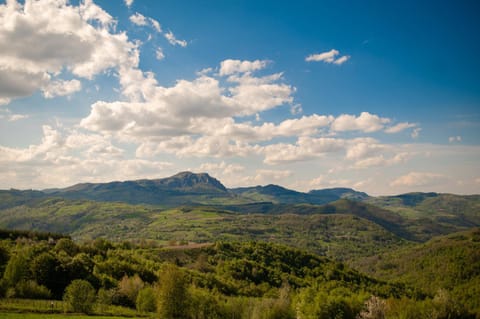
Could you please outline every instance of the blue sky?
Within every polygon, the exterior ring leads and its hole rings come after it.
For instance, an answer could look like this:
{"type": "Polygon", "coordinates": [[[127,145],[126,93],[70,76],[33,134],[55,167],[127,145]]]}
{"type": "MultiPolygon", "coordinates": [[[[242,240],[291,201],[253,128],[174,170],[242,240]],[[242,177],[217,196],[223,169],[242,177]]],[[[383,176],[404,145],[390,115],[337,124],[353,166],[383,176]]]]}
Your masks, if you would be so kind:
{"type": "Polygon", "coordinates": [[[273,183],[300,190],[342,186],[351,187],[376,195],[420,191],[480,193],[480,63],[477,57],[479,51],[480,5],[475,1],[400,1],[171,1],[40,1],[0,3],[0,188],[42,188],[66,186],[80,182],[164,177],[185,170],[210,173],[230,187],[273,183]]]}

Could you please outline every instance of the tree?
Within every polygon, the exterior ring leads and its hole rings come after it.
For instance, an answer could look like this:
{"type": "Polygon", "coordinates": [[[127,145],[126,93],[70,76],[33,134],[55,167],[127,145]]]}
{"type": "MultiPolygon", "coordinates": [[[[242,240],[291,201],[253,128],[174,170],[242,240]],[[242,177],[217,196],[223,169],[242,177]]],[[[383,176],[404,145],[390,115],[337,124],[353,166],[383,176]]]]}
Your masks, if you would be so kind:
{"type": "Polygon", "coordinates": [[[61,297],[64,290],[67,284],[64,278],[64,274],[60,268],[60,263],[56,257],[49,253],[45,252],[37,256],[33,259],[30,265],[30,269],[34,279],[35,279],[38,284],[43,285],[50,289],[55,297],[61,297]]]}
{"type": "Polygon", "coordinates": [[[79,251],[79,247],[76,245],[74,241],[68,238],[63,238],[58,240],[55,246],[55,251],[60,252],[58,251],[63,251],[72,257],[76,255],[79,251]]]}
{"type": "Polygon", "coordinates": [[[150,287],[146,287],[141,290],[140,290],[136,299],[136,307],[139,312],[155,312],[156,310],[156,299],[154,289],[150,287]]]}
{"type": "Polygon", "coordinates": [[[139,292],[145,285],[141,278],[136,274],[132,277],[124,276],[118,285],[118,293],[125,297],[128,301],[128,306],[136,307],[135,306],[137,298],[139,292]]]}
{"type": "Polygon", "coordinates": [[[80,312],[88,314],[92,312],[93,306],[95,302],[95,296],[96,298],[95,290],[91,284],[87,281],[79,279],[73,281],[66,289],[63,299],[67,305],[72,311],[76,312],[80,312]]]}
{"type": "Polygon", "coordinates": [[[28,274],[28,259],[25,253],[19,252],[12,256],[7,264],[4,274],[4,278],[8,285],[12,287],[16,285],[20,281],[27,278],[26,277],[28,274]]]}
{"type": "Polygon", "coordinates": [[[161,318],[167,319],[182,318],[187,318],[189,310],[189,301],[187,289],[187,281],[183,272],[179,270],[177,266],[170,264],[165,266],[160,277],[160,282],[158,290],[158,305],[157,310],[161,318]]]}
{"type": "Polygon", "coordinates": [[[366,309],[360,313],[357,317],[359,319],[385,319],[386,317],[386,304],[385,300],[375,296],[372,296],[370,299],[365,302],[365,305],[366,309]]]}

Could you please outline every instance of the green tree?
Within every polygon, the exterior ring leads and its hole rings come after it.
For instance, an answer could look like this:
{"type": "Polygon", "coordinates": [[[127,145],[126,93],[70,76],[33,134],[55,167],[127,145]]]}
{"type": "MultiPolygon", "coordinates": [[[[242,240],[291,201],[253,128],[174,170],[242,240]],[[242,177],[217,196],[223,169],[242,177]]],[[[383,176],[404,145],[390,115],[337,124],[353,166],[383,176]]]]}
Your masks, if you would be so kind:
{"type": "Polygon", "coordinates": [[[28,263],[28,259],[25,253],[22,252],[18,252],[12,256],[9,260],[6,267],[4,274],[4,278],[8,285],[12,287],[16,285],[20,281],[24,279],[28,276],[29,267],[28,263]]]}
{"type": "Polygon", "coordinates": [[[141,278],[136,274],[132,277],[124,276],[118,284],[118,293],[126,298],[128,302],[127,306],[135,307],[136,302],[137,298],[139,292],[145,285],[141,278]]]}
{"type": "Polygon", "coordinates": [[[63,299],[69,309],[75,312],[80,312],[88,314],[92,312],[93,306],[95,302],[96,297],[95,290],[91,284],[87,281],[79,279],[73,281],[66,289],[63,299]]]}
{"type": "Polygon", "coordinates": [[[136,307],[139,312],[155,312],[156,310],[156,298],[154,289],[150,287],[146,287],[141,290],[140,290],[136,299],[136,307]]]}
{"type": "Polygon", "coordinates": [[[63,251],[68,255],[72,257],[76,255],[79,251],[79,247],[76,245],[74,241],[68,238],[62,238],[57,241],[57,242],[55,246],[55,251],[59,252],[63,251]]]}
{"type": "Polygon", "coordinates": [[[189,298],[187,288],[187,281],[185,275],[177,266],[168,263],[164,268],[160,277],[160,283],[158,289],[158,297],[157,310],[161,318],[168,319],[187,318],[189,313],[189,298]]]}
{"type": "Polygon", "coordinates": [[[61,268],[59,260],[55,256],[50,253],[44,252],[34,258],[30,264],[30,270],[32,274],[34,279],[41,285],[43,285],[50,289],[55,297],[61,297],[64,290],[67,284],[64,273],[61,268]]]}

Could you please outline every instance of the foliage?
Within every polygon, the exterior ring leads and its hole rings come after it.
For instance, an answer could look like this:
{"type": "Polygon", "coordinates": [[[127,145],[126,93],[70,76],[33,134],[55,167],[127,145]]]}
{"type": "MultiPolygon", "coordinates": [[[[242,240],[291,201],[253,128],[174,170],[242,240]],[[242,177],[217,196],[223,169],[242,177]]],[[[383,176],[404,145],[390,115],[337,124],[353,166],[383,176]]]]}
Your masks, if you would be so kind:
{"type": "Polygon", "coordinates": [[[185,318],[188,316],[189,310],[187,283],[187,279],[184,273],[174,265],[166,264],[160,276],[160,281],[158,289],[158,302],[157,309],[161,318],[169,319],[180,318],[185,318]]]}
{"type": "Polygon", "coordinates": [[[392,251],[384,260],[406,268],[406,273],[395,273],[395,268],[387,267],[377,273],[395,275],[402,281],[394,283],[391,279],[379,280],[366,275],[328,257],[278,244],[254,241],[244,242],[219,241],[213,244],[194,246],[159,247],[145,243],[112,242],[102,239],[81,243],[65,241],[61,243],[43,240],[19,239],[14,242],[8,239],[0,243],[8,253],[8,265],[24,265],[20,275],[12,273],[13,266],[5,273],[4,286],[10,291],[9,296],[33,297],[35,291],[55,286],[57,278],[67,288],[64,294],[66,309],[99,314],[111,314],[126,313],[117,305],[127,305],[131,315],[154,315],[147,313],[155,311],[163,318],[346,318],[367,317],[375,314],[374,309],[384,309],[383,315],[388,319],[413,318],[468,318],[479,313],[478,244],[480,240],[479,230],[473,230],[440,238],[404,251],[392,251]],[[87,301],[90,306],[81,310],[73,306],[72,300],[83,300],[83,296],[90,296],[87,301]],[[397,254],[415,251],[415,254],[403,256],[411,260],[398,260],[397,254]],[[422,286],[424,274],[433,282],[427,286],[422,286]],[[377,296],[381,302],[373,303],[372,295],[377,296]],[[73,289],[81,281],[83,289],[73,289]],[[406,280],[410,278],[417,278],[415,283],[406,280]],[[408,267],[417,273],[408,273],[408,267]],[[434,270],[442,271],[443,276],[434,270]],[[418,262],[423,268],[417,267],[418,262]]]}
{"type": "Polygon", "coordinates": [[[16,284],[14,290],[14,296],[17,298],[42,299],[50,299],[52,295],[50,291],[46,286],[40,285],[36,282],[32,280],[24,280],[26,281],[21,281],[16,284]]]}
{"type": "Polygon", "coordinates": [[[75,279],[66,289],[63,299],[67,306],[71,310],[75,312],[79,312],[88,314],[92,312],[96,297],[95,290],[91,284],[87,281],[79,279],[75,279]]]}
{"type": "Polygon", "coordinates": [[[156,298],[154,289],[151,287],[146,287],[139,291],[139,292],[136,299],[136,309],[140,312],[155,312],[156,310],[156,298]]]}

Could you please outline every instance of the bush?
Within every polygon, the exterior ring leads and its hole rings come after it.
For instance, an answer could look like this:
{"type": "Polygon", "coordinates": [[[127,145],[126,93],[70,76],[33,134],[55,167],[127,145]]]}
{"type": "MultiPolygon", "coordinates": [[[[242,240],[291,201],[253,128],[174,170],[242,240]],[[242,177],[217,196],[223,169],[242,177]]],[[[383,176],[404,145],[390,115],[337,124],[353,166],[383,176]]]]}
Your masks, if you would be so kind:
{"type": "Polygon", "coordinates": [[[80,312],[88,314],[92,312],[93,306],[95,302],[95,296],[96,298],[95,290],[91,284],[87,281],[78,279],[73,281],[66,289],[63,299],[69,309],[74,312],[80,312]]]}
{"type": "Polygon", "coordinates": [[[147,287],[140,290],[136,299],[136,307],[139,312],[155,312],[156,310],[156,299],[154,290],[150,287],[147,287]]]}
{"type": "Polygon", "coordinates": [[[14,291],[14,296],[18,298],[39,299],[51,299],[51,294],[50,290],[46,287],[42,285],[40,285],[36,282],[32,280],[25,281],[21,281],[15,286],[14,291]]]}

